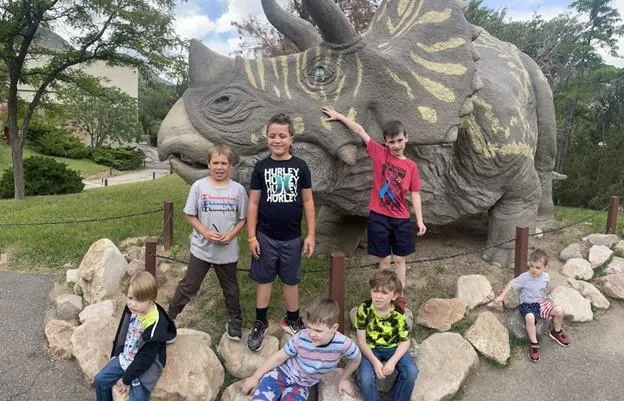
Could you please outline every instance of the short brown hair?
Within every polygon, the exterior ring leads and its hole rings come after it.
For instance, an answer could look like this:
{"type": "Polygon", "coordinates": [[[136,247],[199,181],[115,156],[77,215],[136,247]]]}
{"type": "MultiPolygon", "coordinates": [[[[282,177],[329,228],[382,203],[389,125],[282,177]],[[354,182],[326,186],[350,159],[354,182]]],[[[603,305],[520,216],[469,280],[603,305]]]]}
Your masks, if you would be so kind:
{"type": "Polygon", "coordinates": [[[382,132],[383,138],[384,140],[393,138],[400,135],[402,133],[407,136],[407,133],[403,125],[400,121],[396,120],[392,120],[384,124],[382,132]]]}
{"type": "Polygon", "coordinates": [[[543,250],[539,248],[536,248],[531,254],[529,260],[531,262],[537,262],[542,261],[545,267],[546,266],[548,265],[548,257],[547,253],[543,250]]]}
{"type": "Polygon", "coordinates": [[[155,301],[158,293],[157,283],[155,277],[150,273],[146,271],[141,271],[134,274],[130,279],[128,286],[128,292],[132,291],[133,297],[140,301],[155,301]]]}
{"type": "Polygon", "coordinates": [[[265,135],[268,135],[268,131],[269,127],[273,124],[283,125],[287,125],[290,136],[294,136],[294,126],[290,117],[283,113],[279,113],[270,118],[267,123],[265,127],[265,135]]]}
{"type": "Polygon", "coordinates": [[[338,320],[340,312],[338,305],[335,301],[328,297],[324,296],[317,299],[308,307],[305,308],[304,319],[307,324],[324,324],[330,327],[338,323],[338,320]]]}
{"type": "Polygon", "coordinates": [[[402,293],[403,287],[401,282],[395,272],[392,270],[383,269],[385,270],[377,270],[373,275],[369,281],[370,288],[371,290],[380,289],[385,289],[391,292],[394,292],[399,294],[402,293]]]}
{"type": "Polygon", "coordinates": [[[224,144],[219,144],[214,147],[214,148],[209,154],[208,159],[208,163],[209,165],[211,161],[213,156],[218,155],[223,155],[227,157],[228,161],[232,166],[233,162],[233,154],[231,149],[228,145],[224,144]]]}

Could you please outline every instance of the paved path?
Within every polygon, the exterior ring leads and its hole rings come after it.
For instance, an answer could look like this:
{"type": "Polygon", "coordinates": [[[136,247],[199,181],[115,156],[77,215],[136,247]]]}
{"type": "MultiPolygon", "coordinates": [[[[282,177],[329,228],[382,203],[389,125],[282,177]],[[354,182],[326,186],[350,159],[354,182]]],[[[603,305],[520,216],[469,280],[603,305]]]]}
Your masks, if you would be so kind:
{"type": "Polygon", "coordinates": [[[50,304],[49,293],[53,284],[54,277],[49,275],[27,274],[0,271],[0,401],[62,401],[95,400],[94,392],[86,388],[75,361],[64,361],[50,356],[44,346],[44,315],[50,304]]]}

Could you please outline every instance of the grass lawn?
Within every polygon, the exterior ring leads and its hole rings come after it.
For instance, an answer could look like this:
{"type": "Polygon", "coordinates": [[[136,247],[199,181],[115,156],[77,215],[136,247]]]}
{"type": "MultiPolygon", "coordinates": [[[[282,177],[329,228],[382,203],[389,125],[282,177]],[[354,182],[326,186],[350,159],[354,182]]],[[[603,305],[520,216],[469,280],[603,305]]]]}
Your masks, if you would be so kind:
{"type": "MultiPolygon", "coordinates": [[[[90,160],[86,159],[72,159],[60,157],[52,157],[58,161],[67,164],[72,169],[79,172],[82,178],[97,177],[109,172],[109,167],[97,164],[90,160]]],[[[12,167],[11,154],[11,148],[3,142],[0,145],[0,174],[7,168],[12,167]]],[[[24,158],[40,154],[25,147],[24,152],[24,158]]]]}

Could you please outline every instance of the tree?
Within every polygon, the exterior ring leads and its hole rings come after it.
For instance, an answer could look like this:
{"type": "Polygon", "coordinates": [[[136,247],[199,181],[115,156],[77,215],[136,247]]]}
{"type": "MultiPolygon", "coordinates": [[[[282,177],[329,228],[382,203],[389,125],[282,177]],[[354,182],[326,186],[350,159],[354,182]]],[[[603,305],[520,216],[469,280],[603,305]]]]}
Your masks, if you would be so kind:
{"type": "Polygon", "coordinates": [[[139,119],[143,132],[151,144],[155,144],[157,133],[161,123],[173,105],[181,96],[174,85],[155,78],[145,77],[141,75],[139,81],[139,119]]]}
{"type": "Polygon", "coordinates": [[[134,65],[140,68],[165,69],[171,62],[167,52],[178,44],[172,28],[174,0],[108,0],[103,2],[95,0],[73,1],[47,0],[0,0],[0,58],[5,66],[8,75],[7,106],[7,117],[11,140],[15,193],[15,199],[24,199],[23,148],[30,121],[36,108],[47,99],[49,91],[76,80],[79,66],[99,60],[105,61],[111,65],[134,65]],[[44,35],[52,26],[70,26],[77,32],[71,39],[75,46],[50,47],[45,45],[44,35]],[[34,94],[22,118],[18,118],[17,109],[18,99],[18,83],[32,86],[34,94]]]}

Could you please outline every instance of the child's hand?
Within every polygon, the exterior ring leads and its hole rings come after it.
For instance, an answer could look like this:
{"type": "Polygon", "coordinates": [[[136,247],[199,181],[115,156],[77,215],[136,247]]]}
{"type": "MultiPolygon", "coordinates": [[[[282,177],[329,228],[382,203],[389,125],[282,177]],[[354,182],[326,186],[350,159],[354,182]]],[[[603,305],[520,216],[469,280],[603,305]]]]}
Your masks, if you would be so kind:
{"type": "Polygon", "coordinates": [[[374,370],[376,375],[378,379],[383,379],[387,376],[386,375],[383,371],[384,365],[378,360],[376,360],[373,364],[374,370]]]}
{"type": "Polygon", "coordinates": [[[208,241],[213,242],[221,242],[223,235],[219,232],[207,229],[206,228],[202,234],[208,241]]]}
{"type": "Polygon", "coordinates": [[[503,299],[500,294],[499,296],[495,297],[492,302],[495,304],[499,304],[503,302],[503,299]]]}
{"type": "Polygon", "coordinates": [[[303,251],[305,256],[310,257],[311,257],[314,251],[315,245],[315,240],[313,236],[307,235],[304,241],[303,251]]]}
{"type": "Polygon", "coordinates": [[[340,115],[341,114],[334,110],[334,109],[331,105],[327,105],[321,108],[322,112],[329,117],[324,120],[326,121],[337,121],[340,115]]]}
{"type": "Polygon", "coordinates": [[[129,386],[124,383],[123,382],[121,378],[120,378],[115,385],[115,387],[120,394],[125,394],[128,392],[128,388],[129,386]]]}
{"type": "Polygon", "coordinates": [[[226,232],[228,233],[223,234],[220,241],[221,244],[226,245],[228,244],[234,239],[235,235],[231,232],[226,232]]]}
{"type": "Polygon", "coordinates": [[[249,242],[249,250],[253,258],[257,259],[255,260],[259,259],[260,255],[260,247],[259,243],[257,239],[252,240],[254,241],[249,242]]]}
{"type": "Polygon", "coordinates": [[[395,369],[395,367],[396,363],[389,360],[383,365],[382,372],[386,377],[391,375],[395,369]]]}
{"type": "Polygon", "coordinates": [[[424,223],[422,222],[417,222],[418,231],[417,232],[417,236],[423,236],[426,232],[427,229],[424,223]]]}
{"type": "Polygon", "coordinates": [[[355,393],[350,381],[347,379],[341,379],[338,384],[338,393],[341,395],[345,393],[350,396],[354,398],[355,398],[355,393]]]}
{"type": "Polygon", "coordinates": [[[244,380],[241,386],[241,392],[246,395],[250,395],[255,388],[258,384],[258,380],[251,376],[244,380]]]}

